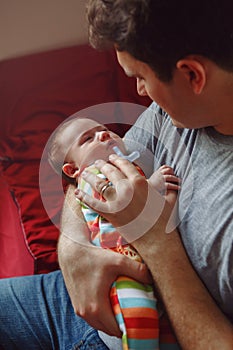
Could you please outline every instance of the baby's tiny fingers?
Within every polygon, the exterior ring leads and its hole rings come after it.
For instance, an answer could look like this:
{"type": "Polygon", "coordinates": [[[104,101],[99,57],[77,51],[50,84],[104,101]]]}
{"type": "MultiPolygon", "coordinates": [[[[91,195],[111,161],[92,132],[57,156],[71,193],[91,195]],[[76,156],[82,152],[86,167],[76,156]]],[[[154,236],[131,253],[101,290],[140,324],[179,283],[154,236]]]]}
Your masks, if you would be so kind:
{"type": "Polygon", "coordinates": [[[178,185],[174,183],[167,182],[165,186],[166,188],[166,190],[173,190],[177,191],[181,189],[182,188],[178,185]]]}
{"type": "Polygon", "coordinates": [[[170,182],[181,183],[181,178],[180,180],[177,176],[169,174],[167,174],[163,175],[163,176],[166,182],[170,182]]]}
{"type": "Polygon", "coordinates": [[[159,170],[163,175],[166,174],[174,174],[174,172],[173,168],[167,165],[162,165],[159,169],[159,170]]]}

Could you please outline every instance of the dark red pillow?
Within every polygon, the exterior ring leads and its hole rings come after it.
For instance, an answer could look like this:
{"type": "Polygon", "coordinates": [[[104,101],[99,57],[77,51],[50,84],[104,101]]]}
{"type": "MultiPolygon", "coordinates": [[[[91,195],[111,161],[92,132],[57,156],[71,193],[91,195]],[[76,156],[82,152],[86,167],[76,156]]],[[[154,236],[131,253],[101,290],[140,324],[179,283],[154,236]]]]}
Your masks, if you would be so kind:
{"type": "MultiPolygon", "coordinates": [[[[57,239],[59,232],[58,228],[63,197],[57,195],[56,188],[56,175],[49,170],[46,181],[50,190],[48,196],[52,209],[48,216],[42,202],[39,183],[39,169],[42,153],[49,137],[55,128],[68,117],[74,113],[94,105],[108,102],[123,101],[148,104],[148,100],[138,97],[136,91],[134,82],[123,76],[117,63],[114,52],[98,52],[86,45],[82,45],[23,57],[0,62],[0,103],[1,107],[0,124],[0,159],[2,159],[2,174],[17,205],[26,241],[34,260],[34,273],[48,272],[58,268],[56,250],[57,239]]],[[[127,116],[120,121],[110,119],[110,123],[127,123],[127,116]]],[[[126,131],[121,128],[117,128],[115,124],[115,131],[126,131]]],[[[5,225],[7,231],[7,221],[5,225]]]]}

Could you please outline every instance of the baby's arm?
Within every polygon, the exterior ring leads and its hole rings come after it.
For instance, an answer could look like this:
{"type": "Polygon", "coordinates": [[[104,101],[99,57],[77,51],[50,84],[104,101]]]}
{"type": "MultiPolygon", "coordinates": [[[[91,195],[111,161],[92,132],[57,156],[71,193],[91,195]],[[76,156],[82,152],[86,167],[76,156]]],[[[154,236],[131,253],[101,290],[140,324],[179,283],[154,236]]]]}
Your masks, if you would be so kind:
{"type": "Polygon", "coordinates": [[[173,170],[170,166],[164,165],[154,172],[150,178],[150,184],[165,197],[168,202],[172,205],[174,205],[176,200],[177,194],[177,192],[180,188],[180,179],[175,175],[173,170]]]}

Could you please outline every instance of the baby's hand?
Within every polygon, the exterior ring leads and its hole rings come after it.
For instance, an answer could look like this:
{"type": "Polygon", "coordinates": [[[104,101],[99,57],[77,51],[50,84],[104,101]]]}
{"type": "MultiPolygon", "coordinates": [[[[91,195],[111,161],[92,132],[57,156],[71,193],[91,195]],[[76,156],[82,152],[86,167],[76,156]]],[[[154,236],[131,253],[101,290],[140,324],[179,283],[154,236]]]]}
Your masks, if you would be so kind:
{"type": "Polygon", "coordinates": [[[155,171],[149,179],[150,184],[165,197],[168,202],[172,205],[176,202],[177,192],[180,188],[180,179],[176,176],[175,175],[173,170],[170,166],[164,165],[159,168],[159,169],[155,171]]]}

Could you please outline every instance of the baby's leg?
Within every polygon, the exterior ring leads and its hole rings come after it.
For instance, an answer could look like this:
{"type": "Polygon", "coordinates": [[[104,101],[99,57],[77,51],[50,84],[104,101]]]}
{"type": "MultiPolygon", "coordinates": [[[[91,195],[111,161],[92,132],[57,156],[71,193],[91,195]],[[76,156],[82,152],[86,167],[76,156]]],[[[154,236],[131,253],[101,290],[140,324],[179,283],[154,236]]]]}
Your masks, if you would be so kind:
{"type": "Polygon", "coordinates": [[[158,314],[156,306],[156,300],[154,296],[152,285],[144,285],[134,280],[127,277],[119,277],[113,284],[111,292],[111,300],[114,312],[120,328],[123,334],[122,336],[123,350],[140,350],[142,349],[153,350],[159,349],[159,337],[158,314]]]}

